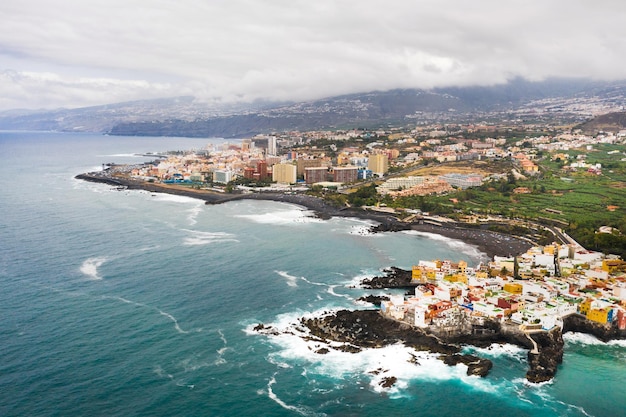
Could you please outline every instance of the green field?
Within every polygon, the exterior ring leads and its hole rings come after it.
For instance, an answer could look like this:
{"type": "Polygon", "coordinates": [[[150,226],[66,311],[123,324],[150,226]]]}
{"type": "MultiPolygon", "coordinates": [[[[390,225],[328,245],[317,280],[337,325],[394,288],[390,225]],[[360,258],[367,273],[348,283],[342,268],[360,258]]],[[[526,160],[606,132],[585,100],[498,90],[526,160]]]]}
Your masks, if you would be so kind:
{"type": "MultiPolygon", "coordinates": [[[[384,197],[383,202],[393,207],[418,208],[422,210],[454,217],[466,214],[499,214],[512,218],[526,219],[562,227],[582,244],[591,249],[626,255],[626,238],[618,234],[610,235],[595,233],[600,226],[611,226],[626,234],[626,161],[621,160],[626,157],[623,146],[611,145],[597,145],[595,150],[585,152],[587,164],[602,163],[602,174],[589,173],[586,169],[578,168],[575,172],[563,170],[563,161],[552,161],[547,153],[537,162],[541,172],[538,176],[525,179],[515,179],[510,176],[508,180],[486,183],[481,187],[458,191],[444,196],[428,197],[406,197],[393,200],[384,197]],[[532,192],[528,194],[518,194],[513,191],[520,187],[526,187],[532,192]]],[[[570,151],[566,153],[574,158],[583,151],[570,151]]]]}

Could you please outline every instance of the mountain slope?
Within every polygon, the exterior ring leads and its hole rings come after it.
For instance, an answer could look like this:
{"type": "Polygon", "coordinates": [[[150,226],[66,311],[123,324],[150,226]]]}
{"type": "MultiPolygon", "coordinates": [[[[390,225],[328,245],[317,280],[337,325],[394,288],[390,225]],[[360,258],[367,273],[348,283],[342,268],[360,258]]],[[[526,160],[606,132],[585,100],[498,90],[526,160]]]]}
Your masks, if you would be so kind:
{"type": "Polygon", "coordinates": [[[466,87],[440,88],[429,91],[414,89],[402,89],[354,94],[296,103],[203,103],[192,97],[185,97],[140,101],[77,109],[19,113],[15,111],[0,113],[0,129],[104,132],[117,135],[180,136],[201,137],[240,137],[275,131],[353,128],[374,128],[382,126],[407,126],[422,122],[444,122],[484,120],[489,117],[501,118],[510,116],[518,119],[544,117],[581,121],[590,118],[593,113],[585,110],[586,103],[601,103],[608,109],[626,105],[626,82],[592,82],[585,80],[549,80],[541,82],[533,82],[517,79],[506,84],[487,87],[466,87]]]}

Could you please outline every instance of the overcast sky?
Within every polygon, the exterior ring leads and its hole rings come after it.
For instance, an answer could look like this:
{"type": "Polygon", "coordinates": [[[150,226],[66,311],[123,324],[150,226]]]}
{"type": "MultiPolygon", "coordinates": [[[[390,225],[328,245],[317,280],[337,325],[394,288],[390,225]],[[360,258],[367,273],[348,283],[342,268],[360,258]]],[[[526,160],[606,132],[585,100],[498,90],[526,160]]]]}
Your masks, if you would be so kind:
{"type": "Polygon", "coordinates": [[[0,109],[77,107],[146,98],[192,95],[205,100],[310,99],[346,93],[409,87],[428,88],[439,86],[491,85],[519,76],[533,81],[553,76],[626,79],[626,0],[432,0],[71,0],[1,0],[0,5],[0,109]]]}

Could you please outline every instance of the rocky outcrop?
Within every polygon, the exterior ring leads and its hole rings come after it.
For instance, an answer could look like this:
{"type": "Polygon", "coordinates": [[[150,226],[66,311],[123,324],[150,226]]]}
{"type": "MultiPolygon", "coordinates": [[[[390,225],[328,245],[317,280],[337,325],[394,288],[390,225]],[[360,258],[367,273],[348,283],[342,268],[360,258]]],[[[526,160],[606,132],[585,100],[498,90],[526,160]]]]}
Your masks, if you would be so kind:
{"type": "Polygon", "coordinates": [[[410,271],[395,267],[393,267],[383,270],[386,275],[374,277],[370,279],[364,279],[361,284],[365,288],[371,289],[396,288],[413,288],[418,285],[415,283],[411,283],[412,272],[410,271]]]}
{"type": "Polygon", "coordinates": [[[401,223],[394,219],[396,221],[381,222],[380,224],[373,226],[369,229],[371,233],[388,232],[396,232],[406,230],[411,230],[412,226],[411,223],[401,223]]]}
{"type": "Polygon", "coordinates": [[[367,310],[353,311],[343,310],[327,316],[309,319],[302,319],[301,322],[317,340],[341,342],[345,344],[341,350],[350,351],[358,351],[362,348],[376,348],[400,342],[417,350],[439,353],[442,361],[452,366],[462,363],[468,366],[467,375],[486,376],[492,367],[490,360],[471,355],[460,354],[462,345],[488,346],[493,343],[511,343],[529,349],[528,358],[529,369],[526,376],[529,382],[538,383],[551,380],[557,372],[558,365],[562,363],[564,344],[560,327],[549,331],[539,331],[527,335],[515,325],[501,325],[498,321],[487,320],[480,326],[475,326],[471,332],[450,334],[449,337],[438,337],[404,323],[385,318],[377,310],[367,310]]]}
{"type": "Polygon", "coordinates": [[[565,333],[570,331],[588,334],[592,335],[604,342],[607,342],[614,339],[626,339],[626,330],[621,330],[617,327],[617,323],[615,322],[611,325],[604,325],[587,319],[583,316],[578,314],[573,314],[564,318],[564,323],[563,332],[565,333]]]}
{"type": "Polygon", "coordinates": [[[301,320],[302,324],[309,329],[311,335],[320,340],[329,340],[343,343],[352,350],[356,348],[378,348],[397,343],[401,343],[420,351],[427,351],[440,354],[440,359],[449,365],[456,365],[462,363],[468,366],[467,375],[486,376],[493,365],[491,361],[471,355],[460,354],[460,346],[449,344],[412,326],[385,318],[375,310],[362,310],[354,311],[342,310],[333,314],[322,317],[301,320]]]}
{"type": "Polygon", "coordinates": [[[529,369],[526,375],[527,380],[534,383],[539,383],[551,380],[555,375],[557,371],[558,365],[562,363],[564,350],[564,344],[561,329],[557,327],[548,332],[540,332],[529,334],[537,345],[538,353],[534,353],[533,350],[529,351],[528,356],[529,369]]]}
{"type": "Polygon", "coordinates": [[[493,364],[490,360],[482,358],[472,355],[465,355],[455,354],[453,355],[448,355],[443,358],[444,363],[451,366],[454,366],[460,363],[462,363],[468,366],[467,375],[473,375],[483,377],[487,376],[493,365],[493,364]]]}
{"type": "Polygon", "coordinates": [[[373,295],[369,294],[371,295],[363,296],[358,298],[357,301],[362,301],[367,302],[379,307],[381,306],[382,301],[388,301],[391,299],[387,296],[381,296],[373,295]]]}

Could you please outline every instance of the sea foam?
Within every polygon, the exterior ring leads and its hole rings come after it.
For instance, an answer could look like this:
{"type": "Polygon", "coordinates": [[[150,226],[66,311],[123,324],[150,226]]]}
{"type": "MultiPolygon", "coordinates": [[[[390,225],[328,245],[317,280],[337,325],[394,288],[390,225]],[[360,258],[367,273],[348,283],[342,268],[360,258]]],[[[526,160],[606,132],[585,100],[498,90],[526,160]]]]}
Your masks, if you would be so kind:
{"type": "Polygon", "coordinates": [[[183,245],[189,246],[204,245],[211,244],[217,242],[238,242],[238,241],[233,234],[222,232],[207,232],[194,230],[184,229],[182,230],[192,235],[183,239],[183,245]]]}
{"type": "MultiPolygon", "coordinates": [[[[379,348],[363,348],[360,352],[350,353],[340,350],[344,344],[332,341],[328,342],[315,338],[311,338],[308,329],[299,323],[299,318],[319,317],[329,313],[328,309],[307,313],[296,312],[279,315],[276,321],[267,325],[272,327],[265,335],[280,349],[269,354],[268,361],[281,368],[286,367],[302,366],[309,375],[321,375],[344,381],[365,378],[371,390],[378,392],[384,391],[393,396],[403,396],[411,380],[434,381],[458,380],[479,391],[494,393],[498,392],[498,387],[491,382],[482,378],[467,375],[467,366],[463,364],[450,367],[438,359],[439,355],[429,352],[417,351],[400,343],[379,348]],[[382,386],[385,379],[395,377],[396,381],[389,389],[382,386]],[[315,353],[323,349],[325,354],[315,353]]],[[[251,324],[246,327],[246,334],[259,334],[253,330],[255,325],[251,324]]]]}
{"type": "Polygon", "coordinates": [[[105,257],[93,257],[85,260],[80,267],[80,271],[88,277],[93,280],[100,280],[103,278],[99,274],[98,268],[109,259],[105,257]]]}
{"type": "Polygon", "coordinates": [[[161,202],[170,202],[182,204],[189,204],[200,205],[204,204],[203,200],[191,197],[170,194],[162,193],[152,193],[153,200],[161,202]]]}
{"type": "Polygon", "coordinates": [[[281,210],[260,214],[254,214],[236,215],[235,217],[249,220],[253,222],[262,224],[285,225],[289,225],[309,223],[318,223],[323,221],[317,218],[312,217],[310,211],[293,208],[295,209],[281,210]]]}
{"type": "Polygon", "coordinates": [[[446,244],[450,248],[456,251],[460,252],[469,256],[478,258],[485,255],[475,246],[467,243],[461,240],[451,238],[441,235],[433,233],[410,230],[405,230],[407,231],[402,231],[402,233],[424,237],[428,239],[434,240],[446,244]]]}
{"type": "Polygon", "coordinates": [[[583,333],[573,332],[568,332],[563,335],[563,338],[566,343],[579,344],[589,345],[616,346],[626,347],[626,340],[612,340],[608,342],[604,342],[596,338],[595,336],[583,333]]]}

